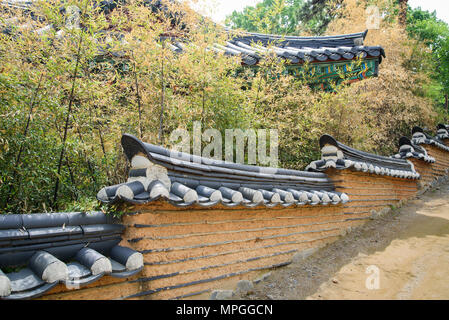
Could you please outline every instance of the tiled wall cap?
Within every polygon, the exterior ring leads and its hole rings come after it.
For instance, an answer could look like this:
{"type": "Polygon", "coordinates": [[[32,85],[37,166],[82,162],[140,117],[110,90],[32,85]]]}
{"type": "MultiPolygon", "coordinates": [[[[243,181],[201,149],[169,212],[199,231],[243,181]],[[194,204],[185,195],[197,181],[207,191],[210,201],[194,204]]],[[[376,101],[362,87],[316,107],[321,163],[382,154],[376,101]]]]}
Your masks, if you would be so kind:
{"type": "Polygon", "coordinates": [[[11,293],[11,284],[9,279],[0,269],[0,297],[5,297],[10,295],[11,293]]]}
{"type": "Polygon", "coordinates": [[[91,270],[92,274],[96,275],[104,273],[112,273],[112,266],[110,260],[98,252],[92,249],[88,248],[82,248],[78,253],[75,258],[79,262],[91,270]]]}
{"type": "Polygon", "coordinates": [[[67,265],[58,259],[47,252],[43,251],[37,251],[30,260],[29,265],[32,270],[43,280],[48,283],[52,283],[65,280],[68,276],[68,270],[67,265]]]}

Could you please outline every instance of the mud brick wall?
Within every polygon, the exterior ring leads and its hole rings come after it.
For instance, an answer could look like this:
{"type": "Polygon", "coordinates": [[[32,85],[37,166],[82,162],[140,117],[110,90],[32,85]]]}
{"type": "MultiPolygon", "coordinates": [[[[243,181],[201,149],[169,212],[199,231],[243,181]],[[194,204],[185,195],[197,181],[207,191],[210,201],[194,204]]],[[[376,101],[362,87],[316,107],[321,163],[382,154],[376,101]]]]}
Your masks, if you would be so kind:
{"type": "Polygon", "coordinates": [[[123,216],[122,223],[127,227],[122,245],[128,246],[144,254],[145,268],[139,275],[131,278],[121,279],[106,277],[93,285],[74,291],[69,291],[63,286],[56,287],[42,299],[175,299],[191,297],[219,288],[230,279],[253,279],[265,269],[289,264],[295,253],[311,248],[321,247],[338,239],[348,227],[355,227],[367,222],[373,211],[378,211],[385,207],[396,204],[401,200],[413,197],[418,191],[416,180],[407,180],[345,170],[331,170],[327,172],[333,180],[338,191],[347,193],[351,199],[348,203],[339,205],[293,206],[286,208],[279,206],[271,209],[263,207],[250,208],[242,207],[232,208],[221,206],[209,208],[200,207],[178,208],[162,201],[127,209],[136,213],[123,216]]]}
{"type": "Polygon", "coordinates": [[[185,209],[180,209],[162,202],[132,208],[139,213],[123,217],[123,222],[127,227],[125,235],[126,245],[144,254],[145,268],[138,279],[117,286],[128,289],[126,296],[119,296],[134,299],[163,299],[184,298],[219,288],[223,282],[231,278],[240,279],[252,279],[261,270],[290,263],[294,254],[309,248],[319,247],[335,241],[347,228],[361,225],[371,217],[372,212],[413,197],[417,194],[418,189],[416,180],[408,180],[357,172],[349,170],[331,170],[327,173],[333,179],[338,191],[347,193],[351,199],[348,203],[339,205],[293,206],[286,208],[278,207],[271,209],[259,207],[250,209],[245,207],[231,208],[221,206],[210,208],[197,207],[185,209]],[[132,287],[135,281],[141,286],[132,287]]]}
{"type": "Polygon", "coordinates": [[[356,216],[363,215],[373,211],[378,211],[386,207],[397,204],[401,201],[413,198],[417,194],[418,190],[417,180],[408,180],[362,172],[349,170],[339,170],[332,169],[325,171],[333,181],[337,191],[346,193],[349,197],[350,201],[344,205],[346,211],[350,211],[356,216]]]}
{"type": "Polygon", "coordinates": [[[261,207],[249,209],[245,207],[229,208],[223,206],[208,208],[196,207],[182,210],[161,202],[161,203],[135,207],[139,214],[124,216],[123,223],[128,226],[124,236],[129,246],[143,253],[146,266],[138,279],[130,279],[126,282],[107,285],[107,298],[152,299],[164,299],[181,298],[205,292],[220,287],[222,282],[231,279],[253,279],[261,270],[290,263],[293,254],[311,247],[319,247],[336,240],[347,228],[359,225],[369,218],[369,211],[354,213],[342,205],[324,205],[266,209],[261,207]]]}
{"type": "Polygon", "coordinates": [[[84,286],[80,289],[75,290],[67,288],[64,285],[60,284],[54,288],[45,295],[37,300],[108,300],[119,299],[122,297],[133,293],[140,289],[140,284],[135,280],[140,276],[138,275],[128,278],[117,278],[106,276],[99,280],[91,284],[84,286]]]}
{"type": "Polygon", "coordinates": [[[368,209],[355,212],[344,205],[293,206],[286,208],[280,206],[270,209],[264,207],[250,208],[242,207],[232,208],[217,206],[212,208],[192,207],[185,209],[176,208],[162,201],[148,205],[131,208],[138,213],[124,216],[122,220],[127,227],[122,244],[141,252],[144,256],[145,266],[143,271],[137,276],[125,279],[118,279],[107,277],[92,285],[75,291],[69,291],[63,286],[58,286],[41,299],[164,299],[185,298],[217,289],[230,279],[253,279],[265,269],[289,264],[295,253],[314,247],[321,247],[336,240],[349,227],[358,226],[371,217],[368,209]]]}
{"type": "Polygon", "coordinates": [[[69,290],[61,284],[40,299],[178,299],[191,298],[221,288],[231,280],[254,279],[267,269],[288,264],[295,253],[311,248],[321,247],[338,239],[348,228],[361,225],[371,217],[372,213],[416,196],[419,188],[428,185],[436,178],[446,174],[449,164],[449,154],[437,147],[425,145],[427,152],[437,161],[432,165],[421,160],[410,159],[421,176],[421,180],[408,180],[350,170],[327,169],[326,173],[334,183],[337,191],[346,193],[351,200],[345,204],[333,205],[299,206],[267,208],[262,206],[253,208],[241,207],[230,208],[220,205],[208,208],[198,206],[179,208],[162,201],[128,207],[127,212],[135,212],[122,217],[122,223],[127,227],[121,243],[144,254],[144,271],[134,277],[121,279],[106,277],[95,283],[77,290],[69,290]]]}
{"type": "Polygon", "coordinates": [[[449,152],[447,152],[435,146],[431,145],[422,145],[426,150],[429,155],[435,158],[436,162],[432,164],[432,172],[435,177],[441,177],[446,175],[449,168],[449,152]]]}
{"type": "Polygon", "coordinates": [[[409,161],[413,163],[414,166],[416,171],[421,175],[421,179],[419,180],[418,181],[418,185],[422,188],[427,188],[436,178],[435,173],[434,175],[433,163],[429,163],[418,159],[410,158],[409,161]]]}
{"type": "Polygon", "coordinates": [[[443,139],[443,144],[447,146],[449,146],[449,139],[443,139]]]}

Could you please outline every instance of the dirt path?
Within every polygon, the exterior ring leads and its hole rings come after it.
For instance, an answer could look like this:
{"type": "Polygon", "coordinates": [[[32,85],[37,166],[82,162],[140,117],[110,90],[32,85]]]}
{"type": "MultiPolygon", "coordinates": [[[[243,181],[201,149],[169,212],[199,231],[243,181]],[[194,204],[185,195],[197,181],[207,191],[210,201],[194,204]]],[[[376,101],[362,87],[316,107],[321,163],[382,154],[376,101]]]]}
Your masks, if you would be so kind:
{"type": "Polygon", "coordinates": [[[322,249],[304,261],[273,271],[268,279],[256,285],[253,293],[237,297],[241,299],[387,299],[449,299],[449,183],[446,182],[414,200],[410,201],[400,209],[396,209],[375,220],[371,221],[332,244],[322,249]]]}

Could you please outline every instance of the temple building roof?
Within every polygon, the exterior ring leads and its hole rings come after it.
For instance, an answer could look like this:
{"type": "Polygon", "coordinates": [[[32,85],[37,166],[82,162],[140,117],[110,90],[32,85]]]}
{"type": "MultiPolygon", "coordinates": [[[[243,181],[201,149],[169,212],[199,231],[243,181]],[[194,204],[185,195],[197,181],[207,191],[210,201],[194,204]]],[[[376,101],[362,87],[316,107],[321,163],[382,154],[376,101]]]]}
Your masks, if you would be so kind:
{"type": "MultiPolygon", "coordinates": [[[[363,33],[336,36],[318,37],[275,37],[267,35],[251,34],[240,36],[230,36],[228,41],[224,44],[215,43],[210,49],[218,53],[222,53],[231,56],[240,56],[242,59],[242,64],[250,66],[256,65],[260,62],[264,55],[271,53],[276,54],[278,58],[283,59],[289,64],[301,64],[307,62],[312,63],[317,62],[353,60],[357,58],[363,59],[374,58],[378,59],[380,64],[385,54],[384,48],[378,46],[363,46],[363,40],[367,30],[363,33]]],[[[176,52],[182,52],[185,46],[182,42],[176,41],[169,47],[176,52]]]]}
{"type": "MultiPolygon", "coordinates": [[[[384,49],[380,46],[365,46],[364,43],[368,30],[362,32],[342,35],[307,37],[274,35],[255,33],[238,33],[233,30],[224,29],[228,34],[228,41],[224,43],[215,43],[208,49],[213,51],[231,56],[240,56],[242,60],[242,65],[252,66],[258,64],[265,54],[274,52],[280,59],[284,59],[290,64],[301,64],[305,62],[317,62],[353,60],[357,58],[366,59],[376,59],[381,63],[385,53],[384,49]]],[[[180,13],[171,13],[170,8],[160,0],[146,0],[141,3],[155,13],[163,12],[167,16],[178,16],[180,13]]],[[[29,9],[33,4],[34,0],[2,0],[0,4],[25,10],[29,9]]],[[[118,7],[118,0],[108,0],[97,3],[100,9],[106,16],[118,7]]],[[[177,36],[171,37],[172,43],[168,45],[174,52],[182,52],[186,47],[187,40],[177,36]]],[[[41,33],[45,33],[52,29],[52,24],[35,31],[41,33]]],[[[3,32],[7,32],[8,28],[4,28],[3,32]]]]}
{"type": "Polygon", "coordinates": [[[230,55],[241,55],[243,58],[243,63],[247,65],[252,65],[257,64],[260,60],[262,55],[270,51],[275,53],[279,58],[286,59],[288,63],[295,64],[307,62],[323,62],[328,61],[351,60],[358,58],[378,58],[380,63],[385,55],[384,49],[379,46],[364,46],[363,43],[368,31],[364,32],[344,35],[311,37],[284,36],[252,33],[245,33],[241,35],[232,36],[225,46],[220,47],[216,46],[216,50],[221,50],[230,55]]]}

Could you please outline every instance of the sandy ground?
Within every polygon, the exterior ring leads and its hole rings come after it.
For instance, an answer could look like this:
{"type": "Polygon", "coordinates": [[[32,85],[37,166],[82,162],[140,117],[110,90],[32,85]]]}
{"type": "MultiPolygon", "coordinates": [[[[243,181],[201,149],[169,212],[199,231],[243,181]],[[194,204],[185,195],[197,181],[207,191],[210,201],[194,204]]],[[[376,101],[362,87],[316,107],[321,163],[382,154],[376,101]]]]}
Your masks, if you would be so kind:
{"type": "Polygon", "coordinates": [[[248,294],[237,296],[238,299],[376,299],[449,299],[449,183],[446,182],[414,200],[410,201],[400,209],[396,209],[356,229],[348,235],[320,250],[304,261],[274,270],[268,279],[256,285],[254,291],[248,294]]]}

